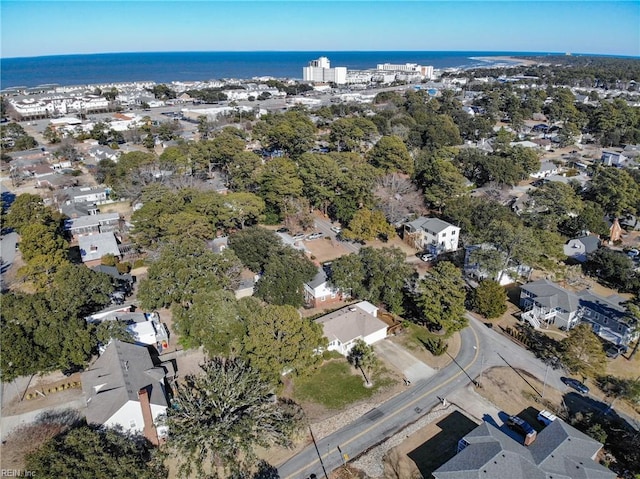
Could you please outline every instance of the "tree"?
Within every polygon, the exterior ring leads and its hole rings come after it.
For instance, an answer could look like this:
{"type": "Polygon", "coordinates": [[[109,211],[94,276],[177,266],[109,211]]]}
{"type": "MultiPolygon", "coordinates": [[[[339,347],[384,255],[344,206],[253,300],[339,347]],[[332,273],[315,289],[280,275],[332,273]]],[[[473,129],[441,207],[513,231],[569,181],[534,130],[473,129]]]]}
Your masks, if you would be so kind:
{"type": "Polygon", "coordinates": [[[424,196],[427,203],[438,210],[442,211],[442,209],[450,199],[464,195],[467,191],[465,178],[451,161],[440,158],[432,154],[427,155],[422,154],[417,162],[417,181],[424,191],[424,196]]]}
{"type": "Polygon", "coordinates": [[[365,372],[366,371],[370,373],[377,364],[377,359],[374,354],[374,350],[372,346],[368,345],[363,339],[357,339],[348,354],[347,359],[350,364],[359,369],[363,375],[367,387],[372,385],[365,372]]]}
{"type": "Polygon", "coordinates": [[[204,290],[195,294],[191,305],[175,304],[172,308],[173,320],[176,331],[179,335],[179,342],[186,348],[197,348],[203,345],[210,357],[221,356],[233,356],[242,350],[242,340],[246,333],[246,327],[243,320],[239,317],[238,305],[233,293],[225,290],[204,290]]]}
{"type": "Polygon", "coordinates": [[[376,184],[374,192],[377,205],[383,213],[388,222],[392,225],[396,225],[407,219],[411,215],[419,216],[425,210],[423,197],[412,182],[408,178],[396,173],[392,173],[379,178],[376,184]]]}
{"type": "Polygon", "coordinates": [[[167,471],[154,457],[153,448],[144,438],[127,435],[116,430],[100,426],[83,425],[65,432],[51,439],[40,448],[27,456],[26,463],[28,470],[41,477],[71,477],[82,479],[101,477],[130,477],[133,470],[140,479],[158,479],[167,477],[167,471]]]}
{"type": "Polygon", "coordinates": [[[506,300],[507,302],[507,295],[505,289],[496,281],[490,279],[486,279],[481,281],[478,287],[473,291],[472,298],[472,306],[474,310],[488,319],[500,317],[507,309],[506,300]]]}
{"type": "Polygon", "coordinates": [[[567,337],[561,342],[562,352],[562,361],[564,365],[570,372],[581,374],[583,378],[590,377],[596,377],[604,372],[606,365],[606,356],[602,344],[594,332],[589,324],[582,323],[578,325],[570,331],[567,337]]]}
{"type": "Polygon", "coordinates": [[[38,223],[39,224],[59,229],[62,219],[61,215],[45,205],[41,196],[25,193],[20,195],[13,201],[5,218],[5,223],[3,227],[16,229],[20,234],[23,227],[38,223]]]}
{"type": "Polygon", "coordinates": [[[334,158],[329,155],[316,154],[310,153],[305,153],[298,159],[299,174],[303,184],[303,193],[309,200],[313,206],[321,210],[326,214],[329,206],[335,198],[338,192],[338,186],[342,172],[338,163],[334,158]]]}
{"type": "Polygon", "coordinates": [[[626,291],[633,291],[638,285],[638,277],[634,270],[634,265],[632,260],[624,253],[606,248],[601,248],[588,255],[587,261],[584,266],[586,272],[599,278],[604,282],[610,285],[626,291]]]}
{"type": "Polygon", "coordinates": [[[559,224],[571,217],[577,217],[583,208],[583,203],[581,199],[570,185],[554,181],[546,183],[531,193],[531,196],[536,213],[532,215],[534,220],[541,228],[546,229],[556,230],[559,224]]]}
{"type": "Polygon", "coordinates": [[[298,197],[302,195],[303,183],[298,174],[296,165],[292,160],[282,157],[273,159],[266,164],[260,171],[257,178],[257,182],[259,186],[258,193],[262,196],[271,212],[281,215],[286,198],[291,197],[298,197]]]}
{"type": "Polygon", "coordinates": [[[588,186],[587,197],[596,203],[602,206],[606,213],[617,218],[624,214],[634,214],[640,199],[640,186],[635,182],[630,174],[623,169],[606,167],[600,167],[595,172],[591,181],[588,186]]]}
{"type": "Polygon", "coordinates": [[[404,142],[398,136],[383,136],[376,144],[369,153],[369,162],[374,166],[389,172],[398,171],[411,175],[414,170],[414,162],[404,142]]]}
{"type": "Polygon", "coordinates": [[[256,296],[271,304],[278,305],[290,305],[296,307],[302,307],[304,300],[304,283],[311,280],[317,272],[316,266],[299,251],[286,247],[269,259],[264,268],[264,272],[257,283],[255,292],[256,296]]]}
{"type": "Polygon", "coordinates": [[[283,246],[278,235],[274,232],[258,226],[252,226],[233,233],[229,238],[229,246],[233,250],[244,266],[257,273],[262,272],[273,256],[279,253],[283,250],[283,246]]]}
{"type": "Polygon", "coordinates": [[[175,303],[190,305],[193,301],[195,295],[202,292],[223,289],[231,291],[239,284],[239,278],[242,267],[240,261],[232,251],[227,249],[218,254],[208,250],[203,243],[196,241],[185,241],[178,243],[168,243],[161,251],[159,259],[148,268],[148,277],[140,283],[138,297],[142,306],[147,309],[155,309],[169,306],[175,303]]]}
{"type": "Polygon", "coordinates": [[[349,224],[349,227],[342,232],[342,236],[346,239],[350,240],[367,241],[373,240],[379,237],[386,239],[395,236],[395,230],[387,221],[383,213],[378,210],[373,211],[368,209],[360,209],[353,217],[349,224]]]}
{"type": "Polygon", "coordinates": [[[227,212],[228,218],[221,217],[223,213],[218,216],[218,220],[228,228],[239,228],[243,229],[247,223],[252,224],[256,224],[262,216],[265,209],[265,204],[263,200],[255,194],[247,192],[233,192],[226,195],[224,199],[224,205],[227,212]]]}
{"type": "Polygon", "coordinates": [[[357,298],[367,300],[375,304],[384,303],[388,309],[395,314],[403,314],[404,291],[414,272],[413,268],[407,263],[405,254],[398,248],[376,248],[366,247],[361,249],[357,255],[353,254],[338,258],[331,264],[331,281],[335,286],[357,298]]]}
{"type": "Polygon", "coordinates": [[[330,127],[329,139],[333,148],[339,151],[360,151],[363,141],[370,141],[377,132],[376,126],[370,119],[357,117],[352,118],[341,118],[333,122],[330,127]]]}
{"type": "Polygon", "coordinates": [[[226,474],[242,469],[243,463],[250,464],[255,460],[254,447],[267,447],[274,445],[289,446],[293,435],[299,426],[302,415],[300,410],[295,404],[275,398],[271,384],[263,379],[260,372],[238,359],[227,359],[215,358],[201,365],[202,373],[198,375],[189,375],[177,385],[174,400],[175,407],[169,408],[166,422],[171,432],[167,446],[176,452],[180,460],[181,473],[187,477],[194,469],[202,476],[207,468],[214,471],[219,468],[226,474]]]}
{"type": "Polygon", "coordinates": [[[460,271],[454,264],[448,261],[441,261],[427,273],[426,277],[418,283],[416,302],[420,309],[421,319],[429,328],[439,330],[444,328],[449,334],[462,329],[467,326],[465,303],[466,294],[464,280],[460,271]]]}
{"type": "Polygon", "coordinates": [[[254,126],[254,135],[261,140],[262,144],[271,150],[282,149],[294,158],[311,149],[315,141],[316,128],[313,122],[303,112],[291,110],[283,114],[272,114],[268,115],[254,126]]]}
{"type": "Polygon", "coordinates": [[[227,165],[227,172],[230,188],[234,191],[246,191],[253,192],[257,191],[257,173],[262,165],[262,161],[259,156],[252,152],[245,151],[235,155],[227,165]]]}
{"type": "Polygon", "coordinates": [[[249,362],[251,366],[261,372],[264,377],[272,381],[278,381],[281,375],[292,373],[298,375],[305,374],[319,365],[322,361],[322,357],[318,352],[321,348],[326,347],[327,341],[324,337],[322,327],[314,321],[305,318],[301,318],[299,313],[294,307],[287,305],[266,305],[260,310],[246,310],[243,318],[246,324],[247,333],[243,343],[244,349],[243,354],[249,362]]]}

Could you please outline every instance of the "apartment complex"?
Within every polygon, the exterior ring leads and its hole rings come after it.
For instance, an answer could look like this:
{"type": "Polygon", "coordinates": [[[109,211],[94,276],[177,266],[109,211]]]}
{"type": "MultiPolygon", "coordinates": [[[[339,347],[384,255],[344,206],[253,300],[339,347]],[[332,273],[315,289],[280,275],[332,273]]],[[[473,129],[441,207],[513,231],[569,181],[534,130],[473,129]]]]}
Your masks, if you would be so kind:
{"type": "Polygon", "coordinates": [[[307,67],[303,67],[303,80],[319,83],[326,83],[347,84],[347,67],[337,67],[331,68],[329,59],[326,57],[321,57],[317,59],[310,61],[307,67]]]}

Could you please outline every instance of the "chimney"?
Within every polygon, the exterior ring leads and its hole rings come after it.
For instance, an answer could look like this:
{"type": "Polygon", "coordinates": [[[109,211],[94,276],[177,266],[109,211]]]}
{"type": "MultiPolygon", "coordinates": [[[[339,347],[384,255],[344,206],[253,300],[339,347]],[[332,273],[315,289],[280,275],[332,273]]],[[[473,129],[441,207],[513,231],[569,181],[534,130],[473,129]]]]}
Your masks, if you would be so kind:
{"type": "Polygon", "coordinates": [[[156,428],[153,422],[153,418],[150,405],[149,395],[146,388],[139,389],[138,396],[142,413],[144,426],[143,431],[144,436],[154,445],[159,445],[159,440],[156,428]]]}

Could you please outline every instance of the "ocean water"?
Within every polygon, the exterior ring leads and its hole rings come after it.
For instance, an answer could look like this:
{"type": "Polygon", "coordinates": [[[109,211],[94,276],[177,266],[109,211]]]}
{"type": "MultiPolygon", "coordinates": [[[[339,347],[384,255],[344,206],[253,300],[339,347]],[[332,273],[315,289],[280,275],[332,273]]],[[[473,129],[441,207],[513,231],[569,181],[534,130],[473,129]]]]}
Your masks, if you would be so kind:
{"type": "Polygon", "coordinates": [[[69,85],[140,81],[170,82],[175,80],[190,81],[230,78],[250,78],[260,76],[270,76],[281,78],[302,79],[302,69],[308,62],[321,56],[329,57],[332,66],[345,66],[350,69],[372,69],[379,63],[414,63],[433,66],[438,69],[451,68],[471,68],[481,66],[491,66],[494,62],[477,59],[483,57],[528,54],[520,52],[409,52],[391,51],[325,52],[189,52],[92,54],[0,59],[0,85],[2,89],[21,86],[30,87],[48,84],[69,85]]]}

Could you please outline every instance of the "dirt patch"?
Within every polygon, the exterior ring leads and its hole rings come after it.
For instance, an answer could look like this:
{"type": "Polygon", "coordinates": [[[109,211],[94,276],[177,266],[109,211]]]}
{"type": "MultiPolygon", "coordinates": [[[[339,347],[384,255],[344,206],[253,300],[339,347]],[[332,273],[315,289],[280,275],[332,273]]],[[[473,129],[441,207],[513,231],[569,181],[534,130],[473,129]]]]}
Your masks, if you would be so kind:
{"type": "MultiPolygon", "coordinates": [[[[518,371],[520,375],[510,368],[502,367],[494,367],[484,372],[483,376],[480,380],[482,387],[476,390],[481,395],[507,414],[516,415],[529,408],[539,409],[549,409],[555,412],[560,412],[563,398],[563,393],[549,386],[543,387],[543,383],[525,371],[518,371]],[[540,398],[544,388],[544,399],[540,398]]],[[[522,416],[532,424],[536,424],[536,418],[522,416]]]]}
{"type": "Polygon", "coordinates": [[[113,203],[100,205],[100,213],[118,213],[127,220],[130,220],[132,213],[132,208],[128,202],[119,202],[113,203]]]}
{"type": "Polygon", "coordinates": [[[319,264],[336,259],[337,258],[351,253],[338,241],[327,237],[304,242],[305,246],[309,251],[312,256],[319,264]]]}

